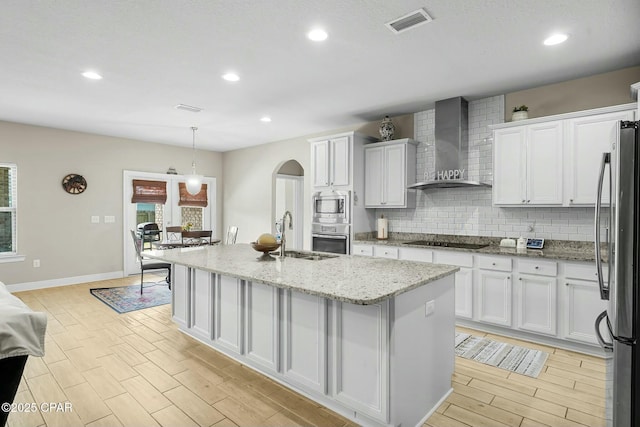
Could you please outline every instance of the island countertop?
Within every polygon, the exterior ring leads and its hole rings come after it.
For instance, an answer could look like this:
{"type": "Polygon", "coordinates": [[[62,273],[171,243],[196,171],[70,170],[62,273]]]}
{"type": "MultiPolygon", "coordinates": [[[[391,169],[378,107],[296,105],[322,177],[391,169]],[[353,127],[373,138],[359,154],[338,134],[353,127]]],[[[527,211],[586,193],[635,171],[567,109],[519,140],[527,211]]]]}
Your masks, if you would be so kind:
{"type": "Polygon", "coordinates": [[[249,244],[237,244],[163,250],[145,251],[145,256],[171,263],[238,278],[302,292],[348,303],[364,305],[375,304],[459,271],[458,267],[448,265],[384,259],[360,256],[340,255],[333,258],[316,261],[303,259],[274,257],[276,261],[257,261],[261,253],[254,251],[249,244]]]}

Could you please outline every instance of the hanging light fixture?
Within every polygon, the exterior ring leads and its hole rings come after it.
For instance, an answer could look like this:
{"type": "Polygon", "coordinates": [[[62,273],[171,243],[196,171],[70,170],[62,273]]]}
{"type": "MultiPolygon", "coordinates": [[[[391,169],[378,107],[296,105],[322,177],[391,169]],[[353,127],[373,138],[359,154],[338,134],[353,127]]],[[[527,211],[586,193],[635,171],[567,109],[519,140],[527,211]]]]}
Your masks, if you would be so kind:
{"type": "Polygon", "coordinates": [[[201,191],[203,176],[196,173],[195,148],[195,131],[199,128],[195,127],[191,127],[193,134],[193,150],[192,173],[185,176],[186,182],[186,186],[187,192],[193,195],[197,194],[201,191]]]}

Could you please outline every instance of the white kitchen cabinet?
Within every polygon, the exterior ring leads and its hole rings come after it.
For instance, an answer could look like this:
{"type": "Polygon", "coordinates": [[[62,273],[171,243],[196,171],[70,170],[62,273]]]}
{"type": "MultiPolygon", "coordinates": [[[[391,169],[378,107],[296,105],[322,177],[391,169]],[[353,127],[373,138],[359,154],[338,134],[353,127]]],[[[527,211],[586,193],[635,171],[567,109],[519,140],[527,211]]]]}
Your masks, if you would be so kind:
{"type": "Polygon", "coordinates": [[[352,250],[352,254],[356,255],[369,256],[373,256],[373,245],[354,244],[352,250]]]}
{"type": "MultiPolygon", "coordinates": [[[[563,289],[564,293],[564,338],[572,340],[592,344],[598,344],[595,332],[595,319],[601,312],[607,309],[607,301],[601,300],[597,278],[595,265],[588,263],[566,263],[565,268],[563,289]]],[[[604,321],[600,333],[609,340],[604,321]]],[[[603,273],[606,279],[609,270],[605,267],[603,273]]]]}
{"type": "Polygon", "coordinates": [[[214,339],[216,343],[227,350],[237,354],[243,354],[244,319],[243,312],[244,303],[242,305],[243,295],[244,281],[227,276],[220,275],[216,275],[214,311],[215,318],[214,327],[214,339]]]}
{"type": "Polygon", "coordinates": [[[398,208],[415,207],[415,191],[406,190],[408,185],[415,182],[416,172],[416,147],[418,143],[409,138],[365,145],[365,208],[398,208]]]}
{"type": "Polygon", "coordinates": [[[459,271],[455,273],[455,313],[457,317],[469,319],[473,319],[473,270],[469,268],[461,267],[459,271]]]}
{"type": "Polygon", "coordinates": [[[279,318],[280,307],[279,302],[279,288],[259,283],[246,282],[245,289],[246,321],[246,348],[246,357],[266,369],[275,372],[279,370],[280,341],[279,318]]]}
{"type": "MultiPolygon", "coordinates": [[[[566,126],[566,148],[568,164],[566,204],[572,206],[583,205],[594,205],[596,200],[597,182],[603,152],[610,152],[612,144],[616,141],[619,131],[619,121],[624,120],[633,120],[634,114],[633,110],[622,111],[581,117],[568,120],[566,126]]],[[[609,203],[609,187],[608,174],[605,174],[602,199],[604,203],[609,203]]]]}
{"type": "Polygon", "coordinates": [[[357,305],[334,302],[334,313],[333,324],[335,329],[334,338],[334,369],[333,373],[334,395],[335,399],[363,413],[386,422],[388,418],[388,403],[389,397],[387,393],[389,380],[388,365],[384,361],[388,352],[388,305],[386,301],[375,305],[357,305]]]}
{"type": "Polygon", "coordinates": [[[339,186],[337,187],[349,186],[350,182],[350,157],[351,137],[344,135],[313,142],[311,143],[312,152],[313,180],[313,187],[328,187],[339,186]]]}
{"type": "Polygon", "coordinates": [[[477,274],[477,300],[476,309],[478,321],[509,327],[512,325],[512,287],[511,272],[492,270],[478,269],[477,274]]]}
{"type": "Polygon", "coordinates": [[[544,206],[563,205],[563,121],[554,121],[494,130],[494,166],[493,201],[495,205],[510,206],[544,206]]]}
{"type": "Polygon", "coordinates": [[[557,332],[557,321],[556,316],[557,308],[557,263],[552,261],[519,259],[517,267],[518,273],[518,279],[515,283],[516,287],[515,291],[517,304],[517,327],[520,329],[555,336],[557,332]]]}
{"type": "Polygon", "coordinates": [[[214,277],[211,273],[197,269],[191,269],[191,316],[190,327],[194,335],[206,341],[213,339],[213,301],[214,287],[213,285],[214,277]]]}
{"type": "Polygon", "coordinates": [[[399,259],[399,248],[397,247],[381,245],[374,245],[374,257],[393,259],[399,259]]]}
{"type": "Polygon", "coordinates": [[[283,301],[283,360],[282,373],[288,381],[322,394],[327,394],[327,300],[316,296],[294,291],[285,290],[283,301]]]}
{"type": "Polygon", "coordinates": [[[177,323],[180,327],[188,327],[189,321],[189,307],[191,298],[190,295],[190,269],[184,266],[174,264],[172,267],[172,284],[171,288],[172,292],[172,320],[177,323]]]}

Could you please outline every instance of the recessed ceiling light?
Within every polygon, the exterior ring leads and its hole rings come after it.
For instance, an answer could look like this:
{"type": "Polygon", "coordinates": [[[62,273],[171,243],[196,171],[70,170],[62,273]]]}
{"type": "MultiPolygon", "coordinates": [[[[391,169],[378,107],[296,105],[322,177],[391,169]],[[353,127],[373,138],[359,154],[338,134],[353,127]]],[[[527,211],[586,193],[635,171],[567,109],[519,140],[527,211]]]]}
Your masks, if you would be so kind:
{"type": "Polygon", "coordinates": [[[86,71],[82,73],[82,76],[88,79],[97,80],[99,80],[103,78],[101,75],[94,71],[86,71]]]}
{"type": "Polygon", "coordinates": [[[188,105],[184,104],[179,104],[174,107],[174,108],[187,111],[194,112],[201,112],[203,108],[188,105]]]}
{"type": "Polygon", "coordinates": [[[564,34],[555,34],[551,36],[544,40],[543,44],[549,46],[556,45],[562,43],[568,39],[568,35],[564,34]]]}
{"type": "Polygon", "coordinates": [[[224,79],[231,82],[236,82],[240,79],[238,75],[234,73],[227,73],[222,76],[223,80],[224,79]]]}
{"type": "Polygon", "coordinates": [[[307,33],[307,36],[310,40],[315,41],[323,41],[327,39],[328,35],[324,30],[320,29],[314,29],[307,33]]]}
{"type": "Polygon", "coordinates": [[[272,121],[271,117],[265,116],[261,118],[260,121],[265,122],[263,123],[268,123],[272,121]]]}

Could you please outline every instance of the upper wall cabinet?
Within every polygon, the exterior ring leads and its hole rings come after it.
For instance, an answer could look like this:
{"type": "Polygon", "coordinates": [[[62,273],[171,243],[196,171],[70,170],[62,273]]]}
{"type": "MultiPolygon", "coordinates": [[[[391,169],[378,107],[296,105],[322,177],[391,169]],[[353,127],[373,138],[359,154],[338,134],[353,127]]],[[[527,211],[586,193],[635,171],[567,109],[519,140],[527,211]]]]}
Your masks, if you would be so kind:
{"type": "Polygon", "coordinates": [[[415,207],[415,192],[407,190],[407,184],[415,182],[416,170],[416,151],[417,141],[409,139],[396,140],[365,145],[365,208],[398,208],[415,207]]]}
{"type": "MultiPolygon", "coordinates": [[[[634,112],[629,110],[576,118],[568,120],[566,124],[566,142],[565,146],[567,161],[567,205],[595,205],[598,173],[602,159],[602,153],[611,151],[611,146],[617,139],[619,131],[619,121],[624,120],[633,120],[634,112]]],[[[609,189],[608,174],[605,174],[605,180],[603,188],[603,202],[609,203],[609,189]]]]}
{"type": "Polygon", "coordinates": [[[341,134],[325,137],[310,139],[311,147],[311,160],[313,187],[317,189],[326,189],[336,187],[343,189],[353,189],[354,166],[362,162],[361,157],[358,153],[364,143],[372,141],[373,139],[354,132],[349,132],[341,134]]]}
{"type": "MultiPolygon", "coordinates": [[[[595,204],[597,181],[602,153],[610,151],[611,144],[617,139],[619,120],[633,120],[635,104],[626,104],[617,106],[584,111],[491,126],[494,131],[494,161],[493,204],[500,206],[586,206],[595,204]]],[[[604,202],[608,200],[608,194],[605,190],[604,202]]]]}
{"type": "Polygon", "coordinates": [[[494,134],[494,179],[493,190],[494,204],[507,206],[538,205],[552,206],[562,204],[562,121],[556,121],[496,130],[494,134]]]}

